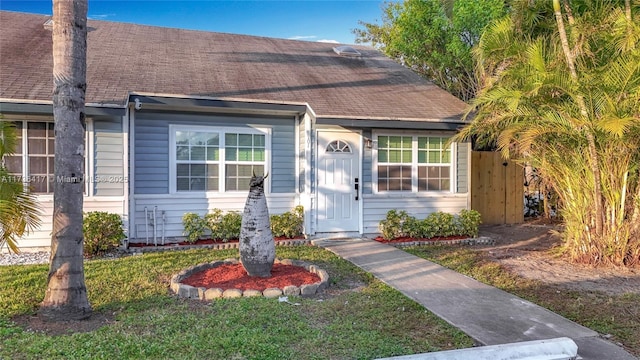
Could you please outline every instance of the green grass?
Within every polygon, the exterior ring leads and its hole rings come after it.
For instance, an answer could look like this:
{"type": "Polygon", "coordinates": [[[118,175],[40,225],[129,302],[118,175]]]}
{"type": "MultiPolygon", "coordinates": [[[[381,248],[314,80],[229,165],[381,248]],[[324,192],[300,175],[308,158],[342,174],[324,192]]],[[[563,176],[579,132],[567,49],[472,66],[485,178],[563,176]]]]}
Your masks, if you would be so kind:
{"type": "Polygon", "coordinates": [[[408,247],[407,252],[432,261],[456,271],[472,277],[486,284],[494,286],[535,303],[602,334],[609,334],[613,336],[611,340],[622,344],[625,348],[636,356],[640,356],[640,295],[629,293],[622,295],[612,295],[596,291],[586,291],[568,290],[557,285],[550,285],[534,280],[526,279],[510,272],[499,264],[488,259],[480,252],[467,247],[451,246],[408,247]]]}
{"type": "Polygon", "coordinates": [[[207,250],[154,253],[111,260],[93,260],[85,262],[85,274],[90,301],[97,316],[112,316],[112,323],[90,332],[51,336],[21,328],[12,321],[13,317],[34,314],[44,296],[47,265],[1,266],[0,273],[3,285],[0,289],[0,359],[94,359],[109,358],[254,359],[369,359],[472,346],[472,340],[430,313],[416,303],[327,251],[313,247],[278,248],[278,257],[307,260],[328,271],[332,282],[327,293],[307,298],[295,298],[300,306],[281,303],[276,299],[255,298],[223,299],[209,303],[179,299],[168,292],[169,279],[175,273],[194,264],[238,256],[236,250],[215,251],[207,250]]]}

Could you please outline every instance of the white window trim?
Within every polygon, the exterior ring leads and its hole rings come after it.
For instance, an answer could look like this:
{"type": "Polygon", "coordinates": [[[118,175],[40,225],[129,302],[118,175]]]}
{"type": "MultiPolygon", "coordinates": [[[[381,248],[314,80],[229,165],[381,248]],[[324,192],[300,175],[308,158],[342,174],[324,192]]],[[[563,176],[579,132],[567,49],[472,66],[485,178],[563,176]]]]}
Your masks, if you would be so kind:
{"type": "MultiPolygon", "coordinates": [[[[227,191],[224,185],[226,177],[225,161],[224,134],[229,133],[252,134],[260,134],[265,135],[265,173],[270,175],[271,167],[271,128],[261,127],[237,127],[189,125],[169,124],[169,191],[171,195],[194,194],[204,194],[207,196],[212,195],[246,193],[246,190],[236,191],[227,191]],[[176,150],[175,152],[176,142],[175,135],[177,131],[212,132],[216,132],[220,134],[220,157],[219,166],[220,191],[190,191],[178,192],[176,180],[176,150]]],[[[271,175],[265,179],[265,193],[270,193],[271,187],[271,175]]]]}
{"type": "MultiPolygon", "coordinates": [[[[94,185],[91,180],[94,176],[95,157],[94,120],[91,118],[86,118],[85,147],[85,172],[84,177],[85,179],[84,198],[100,199],[100,196],[95,196],[95,192],[94,185]]],[[[27,139],[27,128],[26,123],[31,122],[43,122],[54,123],[54,119],[50,117],[38,115],[13,115],[5,118],[4,121],[20,122],[24,125],[21,134],[22,139],[27,139]]],[[[27,153],[28,149],[28,141],[22,141],[22,164],[23,172],[22,177],[25,173],[29,173],[29,166],[27,153]]],[[[39,201],[53,201],[53,192],[49,193],[34,193],[39,201]]],[[[119,197],[108,196],[105,198],[114,199],[119,197]]],[[[28,186],[26,182],[23,185],[28,186]]]]}
{"type": "Polygon", "coordinates": [[[418,191],[418,161],[417,163],[418,155],[417,137],[443,137],[450,138],[453,134],[440,132],[424,132],[394,131],[372,131],[373,146],[372,153],[372,186],[374,194],[386,195],[421,194],[439,194],[446,195],[454,193],[457,186],[456,171],[455,171],[457,159],[456,152],[456,144],[452,143],[449,147],[450,153],[450,161],[449,165],[450,169],[450,185],[448,190],[434,191],[418,191]],[[412,160],[411,164],[412,180],[412,187],[411,191],[380,191],[378,188],[378,136],[412,136],[412,160]]]}

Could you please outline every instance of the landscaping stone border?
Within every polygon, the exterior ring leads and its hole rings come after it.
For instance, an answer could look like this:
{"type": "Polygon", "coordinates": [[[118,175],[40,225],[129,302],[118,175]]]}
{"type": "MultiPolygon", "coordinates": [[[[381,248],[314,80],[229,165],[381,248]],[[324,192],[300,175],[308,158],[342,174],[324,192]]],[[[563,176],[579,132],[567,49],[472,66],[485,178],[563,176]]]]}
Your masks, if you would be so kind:
{"type": "Polygon", "coordinates": [[[170,287],[173,292],[182,298],[196,299],[205,301],[209,301],[221,298],[233,298],[263,296],[269,298],[276,298],[282,296],[304,296],[313,295],[326,289],[329,283],[329,276],[326,271],[314,265],[303,261],[287,259],[275,259],[274,263],[285,265],[299,266],[305,268],[306,270],[319,276],[321,280],[313,284],[306,284],[299,287],[292,285],[286,286],[282,289],[278,288],[270,288],[263,291],[248,289],[244,291],[237,289],[231,289],[223,290],[219,288],[214,288],[194,287],[180,282],[195,273],[226,264],[239,264],[239,259],[227,259],[225,260],[199,264],[184,270],[172,277],[170,283],[170,287]]]}
{"type": "Polygon", "coordinates": [[[423,246],[446,245],[495,245],[495,240],[488,237],[478,237],[476,238],[459,239],[449,240],[423,241],[412,241],[392,243],[384,243],[384,244],[393,246],[397,248],[409,247],[414,246],[423,246]]]}

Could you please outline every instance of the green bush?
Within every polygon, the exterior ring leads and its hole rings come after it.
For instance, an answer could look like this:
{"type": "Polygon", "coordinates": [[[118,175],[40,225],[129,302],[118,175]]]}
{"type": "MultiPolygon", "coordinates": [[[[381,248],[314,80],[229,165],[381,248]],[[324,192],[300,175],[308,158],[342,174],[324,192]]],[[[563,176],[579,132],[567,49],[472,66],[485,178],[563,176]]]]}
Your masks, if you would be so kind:
{"type": "Polygon", "coordinates": [[[473,237],[477,237],[479,232],[479,226],[481,223],[481,215],[478,211],[474,210],[470,210],[462,209],[457,218],[457,222],[459,230],[459,233],[472,236],[473,237]]]}
{"type": "Polygon", "coordinates": [[[123,227],[122,219],[119,215],[106,212],[94,211],[85,213],[83,221],[84,249],[84,254],[89,257],[115,250],[119,246],[121,241],[126,238],[123,227]]]}
{"type": "Polygon", "coordinates": [[[242,215],[237,212],[227,212],[226,214],[222,215],[220,225],[221,231],[221,239],[225,242],[232,239],[239,239],[240,235],[242,220],[242,215]]]}
{"type": "Polygon", "coordinates": [[[383,239],[389,240],[405,236],[416,238],[424,238],[445,237],[459,235],[465,235],[474,237],[478,236],[478,229],[480,222],[480,213],[474,210],[461,210],[458,216],[440,211],[429,214],[423,221],[409,215],[406,211],[391,210],[387,212],[386,218],[379,223],[379,227],[382,233],[383,239]]]}
{"type": "Polygon", "coordinates": [[[274,237],[280,237],[293,238],[302,235],[303,229],[303,206],[296,206],[293,210],[279,215],[271,215],[270,220],[272,233],[274,237]]]}
{"type": "Polygon", "coordinates": [[[194,243],[204,235],[206,228],[206,224],[203,218],[199,215],[195,213],[190,212],[184,214],[182,218],[183,227],[184,229],[183,234],[185,235],[188,242],[194,243]]]}
{"type": "Polygon", "coordinates": [[[413,225],[411,218],[406,211],[401,211],[391,210],[387,212],[386,219],[381,221],[379,224],[380,229],[383,235],[383,238],[388,240],[400,237],[407,235],[406,234],[404,227],[408,220],[413,225]]]}
{"type": "Polygon", "coordinates": [[[205,226],[209,231],[212,239],[224,239],[224,231],[222,225],[222,218],[223,214],[222,210],[218,209],[214,209],[212,213],[208,213],[204,216],[205,226]]]}

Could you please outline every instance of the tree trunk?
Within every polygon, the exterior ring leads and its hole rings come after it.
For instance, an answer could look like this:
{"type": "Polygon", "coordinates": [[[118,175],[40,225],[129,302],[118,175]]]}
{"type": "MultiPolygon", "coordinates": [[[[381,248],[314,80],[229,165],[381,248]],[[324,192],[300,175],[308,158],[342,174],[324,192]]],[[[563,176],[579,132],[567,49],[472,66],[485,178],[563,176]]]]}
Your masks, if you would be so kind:
{"type": "MultiPolygon", "coordinates": [[[[604,210],[602,196],[601,174],[597,149],[596,142],[592,132],[590,126],[586,127],[582,126],[582,131],[584,131],[588,144],[589,157],[591,169],[594,177],[594,194],[595,216],[595,230],[597,235],[603,235],[603,226],[604,210]]],[[[562,47],[565,55],[572,79],[577,82],[579,81],[575,67],[575,57],[570,48],[565,29],[561,13],[560,0],[553,0],[554,11],[557,24],[562,47]]],[[[589,121],[589,116],[584,99],[581,95],[578,95],[576,100],[582,117],[584,121],[589,121]]]]}
{"type": "Polygon", "coordinates": [[[87,0],[53,0],[53,76],[54,80],[53,107],[55,126],[54,203],[50,266],[45,297],[40,307],[40,314],[48,320],[76,320],[88,318],[91,314],[92,310],[88,300],[85,283],[83,261],[83,234],[82,230],[83,214],[85,120],[87,10],[87,0]]]}
{"type": "Polygon", "coordinates": [[[264,277],[270,277],[275,257],[275,245],[270,226],[270,221],[266,198],[264,192],[264,177],[254,175],[251,180],[250,185],[250,191],[246,202],[242,219],[242,223],[239,244],[240,259],[243,266],[249,276],[264,277]]]}

